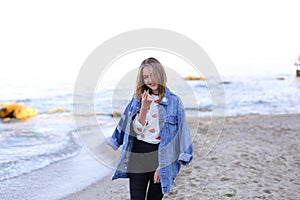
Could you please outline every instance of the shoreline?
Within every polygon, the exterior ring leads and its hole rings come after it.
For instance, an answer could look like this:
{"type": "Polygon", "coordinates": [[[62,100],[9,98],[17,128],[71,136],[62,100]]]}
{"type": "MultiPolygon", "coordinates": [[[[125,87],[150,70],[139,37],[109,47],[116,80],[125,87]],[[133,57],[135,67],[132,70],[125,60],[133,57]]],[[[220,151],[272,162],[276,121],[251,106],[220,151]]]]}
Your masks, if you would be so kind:
{"type": "Polygon", "coordinates": [[[111,170],[97,162],[83,147],[79,154],[75,156],[52,164],[44,168],[32,171],[32,172],[16,177],[2,181],[1,183],[9,188],[8,190],[3,190],[0,196],[0,200],[12,200],[10,199],[19,200],[56,200],[61,198],[64,196],[80,191],[101,179],[111,173],[111,170]]]}
{"type": "MultiPolygon", "coordinates": [[[[171,192],[162,199],[228,199],[232,198],[237,199],[296,199],[300,198],[300,176],[299,172],[300,164],[300,138],[298,133],[300,129],[300,114],[280,114],[278,115],[246,115],[225,117],[225,121],[223,129],[217,144],[207,156],[203,157],[199,149],[203,149],[203,145],[209,144],[204,133],[208,130],[210,123],[210,119],[206,118],[200,118],[198,127],[201,132],[196,134],[193,141],[194,145],[194,159],[190,166],[184,167],[183,166],[171,192]]],[[[79,191],[61,198],[60,200],[71,200],[94,199],[101,197],[101,199],[129,199],[129,194],[128,179],[119,179],[111,182],[112,173],[89,186],[79,191]]],[[[194,127],[198,120],[194,118],[188,118],[189,125],[194,127]]]]}

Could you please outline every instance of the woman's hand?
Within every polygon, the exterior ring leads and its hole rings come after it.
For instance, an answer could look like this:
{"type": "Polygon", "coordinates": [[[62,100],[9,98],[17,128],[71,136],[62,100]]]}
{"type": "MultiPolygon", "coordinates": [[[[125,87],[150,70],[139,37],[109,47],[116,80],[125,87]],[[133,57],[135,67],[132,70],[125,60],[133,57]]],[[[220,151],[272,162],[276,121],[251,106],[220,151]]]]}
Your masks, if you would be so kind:
{"type": "Polygon", "coordinates": [[[138,121],[143,125],[147,124],[146,123],[146,117],[148,110],[150,107],[151,101],[152,103],[152,98],[150,94],[149,96],[149,90],[146,91],[145,90],[142,96],[142,104],[139,114],[138,121]]]}
{"type": "Polygon", "coordinates": [[[160,183],[160,170],[161,169],[157,168],[154,174],[154,184],[160,183]]]}
{"type": "Polygon", "coordinates": [[[150,94],[149,96],[149,90],[146,91],[145,90],[142,96],[142,108],[147,109],[149,108],[152,101],[152,98],[150,94]]]}

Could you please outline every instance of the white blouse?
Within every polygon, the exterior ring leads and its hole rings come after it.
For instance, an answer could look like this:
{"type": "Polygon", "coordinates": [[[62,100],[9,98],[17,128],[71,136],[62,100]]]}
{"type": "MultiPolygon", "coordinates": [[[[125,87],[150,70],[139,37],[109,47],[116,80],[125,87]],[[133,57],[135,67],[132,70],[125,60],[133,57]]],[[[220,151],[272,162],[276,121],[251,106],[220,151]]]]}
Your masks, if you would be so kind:
{"type": "Polygon", "coordinates": [[[133,122],[133,128],[134,130],[137,134],[137,139],[149,143],[154,144],[158,144],[160,141],[160,134],[158,114],[158,107],[159,103],[156,101],[160,100],[158,95],[152,95],[152,97],[153,101],[151,102],[150,107],[146,115],[146,120],[145,125],[142,125],[138,120],[139,116],[139,112],[133,122]]]}

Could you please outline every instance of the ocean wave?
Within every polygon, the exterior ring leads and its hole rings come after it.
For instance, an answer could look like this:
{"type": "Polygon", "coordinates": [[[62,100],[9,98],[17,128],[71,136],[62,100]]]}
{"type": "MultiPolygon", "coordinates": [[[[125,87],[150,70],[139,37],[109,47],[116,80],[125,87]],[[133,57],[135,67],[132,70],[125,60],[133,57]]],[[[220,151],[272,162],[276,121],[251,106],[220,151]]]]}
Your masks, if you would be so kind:
{"type": "Polygon", "coordinates": [[[30,173],[31,171],[43,168],[55,162],[63,160],[74,156],[78,154],[81,148],[81,147],[76,140],[72,131],[65,135],[58,135],[48,134],[36,132],[23,132],[21,133],[14,130],[7,130],[1,133],[0,141],[1,145],[0,150],[0,181],[15,177],[23,174],[30,173]]]}

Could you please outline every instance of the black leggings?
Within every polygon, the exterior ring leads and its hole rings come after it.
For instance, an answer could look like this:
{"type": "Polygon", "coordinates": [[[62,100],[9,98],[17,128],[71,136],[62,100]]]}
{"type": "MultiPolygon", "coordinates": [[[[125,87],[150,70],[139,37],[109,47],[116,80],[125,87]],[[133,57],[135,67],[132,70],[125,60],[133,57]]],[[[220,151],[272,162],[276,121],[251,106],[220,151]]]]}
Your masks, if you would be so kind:
{"type": "Polygon", "coordinates": [[[131,200],[144,200],[147,195],[147,200],[161,200],[163,197],[162,191],[160,183],[154,184],[154,173],[158,166],[158,144],[151,144],[135,139],[132,155],[131,154],[129,167],[130,171],[129,176],[130,192],[131,200]]]}

